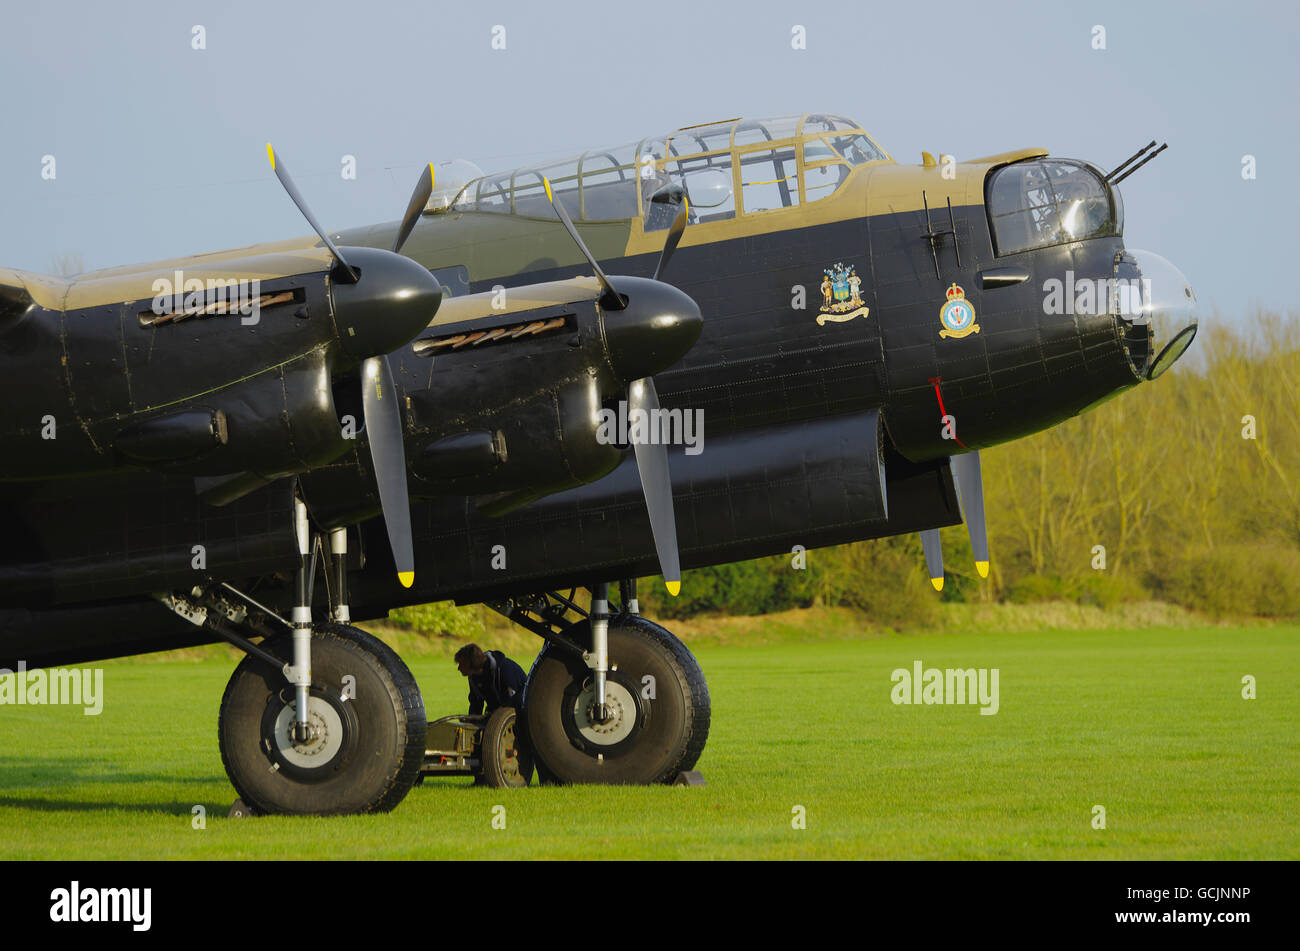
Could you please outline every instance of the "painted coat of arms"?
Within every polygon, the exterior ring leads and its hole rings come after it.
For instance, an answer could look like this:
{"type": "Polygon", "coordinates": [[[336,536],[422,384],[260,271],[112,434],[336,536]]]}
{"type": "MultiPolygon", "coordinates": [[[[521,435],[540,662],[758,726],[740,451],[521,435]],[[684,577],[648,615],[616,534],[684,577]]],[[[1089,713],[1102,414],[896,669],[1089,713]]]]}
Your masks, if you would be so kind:
{"type": "Polygon", "coordinates": [[[860,292],[862,280],[852,265],[846,267],[838,262],[832,268],[824,269],[824,274],[821,284],[822,301],[821,312],[817,319],[818,326],[824,326],[827,321],[842,322],[850,320],[858,316],[868,316],[869,308],[865,306],[860,292]]]}
{"type": "Polygon", "coordinates": [[[953,283],[946,293],[947,301],[941,307],[939,316],[943,328],[939,332],[940,337],[960,338],[981,332],[976,320],[974,306],[965,297],[963,288],[953,283]]]}

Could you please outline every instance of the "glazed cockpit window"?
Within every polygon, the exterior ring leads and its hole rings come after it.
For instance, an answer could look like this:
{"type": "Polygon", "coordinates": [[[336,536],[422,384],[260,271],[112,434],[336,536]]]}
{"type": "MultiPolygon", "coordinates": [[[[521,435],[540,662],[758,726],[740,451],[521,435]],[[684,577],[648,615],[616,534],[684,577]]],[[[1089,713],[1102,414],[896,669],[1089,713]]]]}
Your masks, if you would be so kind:
{"type": "Polygon", "coordinates": [[[832,137],[829,142],[841,156],[855,166],[886,158],[884,153],[876,147],[874,143],[863,134],[832,137]]]}
{"type": "Polygon", "coordinates": [[[796,115],[769,119],[751,120],[743,120],[737,123],[733,137],[733,146],[738,149],[753,145],[762,145],[780,140],[792,139],[797,136],[801,117],[796,115]]]}
{"type": "Polygon", "coordinates": [[[813,114],[805,117],[801,131],[805,134],[846,132],[861,131],[857,123],[843,117],[824,114],[813,114]]]}
{"type": "Polygon", "coordinates": [[[508,172],[493,177],[481,179],[477,189],[477,210],[504,213],[510,213],[510,182],[513,173],[508,172]]]}
{"type": "Polygon", "coordinates": [[[683,185],[688,201],[691,224],[731,219],[735,217],[736,211],[731,152],[691,157],[667,163],[666,169],[668,180],[683,185]]]}
{"type": "Polygon", "coordinates": [[[747,213],[779,209],[796,206],[799,202],[798,170],[794,146],[787,148],[744,153],[740,158],[743,211],[747,213]]]}
{"type": "Polygon", "coordinates": [[[989,179],[987,199],[988,212],[998,255],[1002,255],[1120,233],[1120,221],[1110,191],[1097,173],[1081,163],[1058,160],[1042,160],[1012,164],[995,171],[989,179]]]}
{"type": "Polygon", "coordinates": [[[841,161],[822,161],[815,164],[805,164],[804,173],[804,182],[806,201],[811,202],[829,196],[847,179],[851,170],[847,164],[841,161]]]}
{"type": "Polygon", "coordinates": [[[641,174],[634,163],[636,151],[632,145],[613,149],[592,150],[584,154],[581,160],[582,176],[582,219],[606,221],[633,218],[638,214],[638,182],[641,174]]]}
{"type": "Polygon", "coordinates": [[[554,217],[542,179],[548,179],[556,201],[577,221],[620,221],[641,217],[645,232],[666,229],[676,217],[679,195],[689,198],[688,223],[693,225],[732,219],[738,214],[761,213],[794,207],[832,195],[861,164],[891,160],[857,123],[835,114],[807,114],[755,119],[734,119],[687,127],[617,148],[589,150],[578,157],[470,180],[451,201],[451,209],[548,219],[554,217]]]}
{"type": "Polygon", "coordinates": [[[580,202],[578,188],[577,160],[572,159],[543,166],[517,170],[512,179],[513,203],[510,210],[512,214],[544,218],[556,217],[545,190],[545,181],[549,181],[555,201],[562,203],[571,217],[576,217],[579,213],[580,202]]]}

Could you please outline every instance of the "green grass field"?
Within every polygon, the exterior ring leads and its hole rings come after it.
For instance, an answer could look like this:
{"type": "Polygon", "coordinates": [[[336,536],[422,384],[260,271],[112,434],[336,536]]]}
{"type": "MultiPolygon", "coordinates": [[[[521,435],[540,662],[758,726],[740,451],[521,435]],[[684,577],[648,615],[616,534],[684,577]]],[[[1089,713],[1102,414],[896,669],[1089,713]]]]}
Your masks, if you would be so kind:
{"type": "MultiPolygon", "coordinates": [[[[232,666],[228,660],[117,662],[104,665],[104,712],[92,718],[78,708],[0,706],[0,858],[314,858],[1017,858],[1186,859],[1300,858],[1300,626],[908,636],[740,647],[700,646],[696,651],[713,693],[713,728],[700,765],[707,788],[537,788],[509,791],[470,787],[468,779],[430,780],[388,815],[340,818],[224,818],[234,795],[221,765],[216,736],[217,707],[232,666]],[[986,667],[1000,670],[1000,711],[983,717],[975,706],[894,706],[890,671],[918,660],[928,667],[986,667]],[[1258,699],[1243,700],[1241,679],[1256,677],[1258,699]],[[206,807],[206,829],[191,827],[195,804],[206,807]],[[506,806],[506,829],[492,829],[495,805],[506,806]],[[1106,829],[1092,828],[1094,805],[1106,807],[1106,829]],[[796,805],[806,812],[806,829],[791,828],[796,805]]],[[[464,681],[445,657],[410,657],[431,717],[463,710],[464,681]]]]}

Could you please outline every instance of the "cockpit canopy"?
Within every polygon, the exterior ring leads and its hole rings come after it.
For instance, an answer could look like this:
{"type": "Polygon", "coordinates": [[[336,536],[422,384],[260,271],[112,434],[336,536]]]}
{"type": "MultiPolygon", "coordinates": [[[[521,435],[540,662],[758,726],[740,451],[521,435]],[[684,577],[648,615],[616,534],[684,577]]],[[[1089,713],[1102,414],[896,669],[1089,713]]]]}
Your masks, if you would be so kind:
{"type": "Polygon", "coordinates": [[[674,182],[686,190],[693,224],[791,207],[821,199],[833,193],[857,165],[892,160],[855,122],[825,113],[767,119],[738,119],[692,127],[615,148],[590,150],[574,158],[484,176],[467,184],[456,198],[451,209],[551,218],[542,178],[549,179],[556,198],[575,219],[589,221],[623,220],[645,216],[645,230],[668,228],[676,209],[648,200],[658,190],[674,182]]]}

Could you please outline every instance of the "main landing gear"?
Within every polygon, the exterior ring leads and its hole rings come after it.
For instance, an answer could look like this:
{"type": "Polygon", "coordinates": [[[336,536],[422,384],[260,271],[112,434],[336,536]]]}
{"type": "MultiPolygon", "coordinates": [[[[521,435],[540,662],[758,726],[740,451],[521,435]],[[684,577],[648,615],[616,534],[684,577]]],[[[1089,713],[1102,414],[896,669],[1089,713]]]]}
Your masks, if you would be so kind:
{"type": "MultiPolygon", "coordinates": [[[[249,656],[239,664],[222,698],[218,736],[223,762],[240,799],[256,813],[341,814],[388,811],[398,804],[410,789],[424,760],[425,714],[419,688],[406,666],[386,645],[360,629],[339,623],[315,626],[311,640],[312,680],[306,707],[308,731],[305,741],[296,736],[299,709],[295,688],[260,658],[249,656]]],[[[293,646],[282,639],[263,646],[286,659],[293,646]]]]}
{"type": "MultiPolygon", "coordinates": [[[[423,772],[438,773],[426,760],[431,734],[418,685],[401,659],[381,641],[348,623],[345,533],[336,530],[327,538],[310,530],[304,505],[298,503],[300,566],[296,575],[294,607],[288,620],[230,584],[215,584],[158,596],[171,610],[238,646],[248,655],[235,669],[220,705],[219,736],[222,759],[239,799],[232,814],[344,814],[388,811],[398,804],[423,772]],[[328,543],[331,621],[312,621],[313,579],[328,543]]],[[[706,743],[710,722],[710,694],[697,662],[676,636],[638,613],[634,582],[623,582],[619,610],[611,610],[607,584],[593,584],[590,612],[559,592],[511,600],[491,605],[546,641],[527,678],[518,719],[508,709],[487,720],[481,753],[500,774],[484,773],[491,785],[525,786],[534,765],[541,783],[700,784],[693,769],[706,743]]]]}
{"type": "Polygon", "coordinates": [[[607,584],[592,586],[592,610],[585,612],[569,597],[556,593],[491,605],[498,611],[547,640],[529,674],[523,697],[524,730],[542,783],[670,784],[694,767],[706,744],[710,722],[710,701],[707,685],[697,662],[683,644],[666,629],[636,613],[635,583],[622,583],[622,610],[610,612],[607,584]]]}
{"type": "Polygon", "coordinates": [[[223,763],[240,798],[236,805],[241,814],[345,814],[389,811],[405,797],[420,772],[425,753],[426,713],[418,685],[402,660],[380,640],[349,624],[346,585],[346,534],[339,529],[328,536],[334,586],[331,590],[331,622],[313,623],[311,605],[316,562],[325,538],[309,530],[304,504],[297,502],[298,534],[301,563],[295,579],[295,605],[289,621],[229,584],[221,584],[159,597],[174,612],[230,641],[249,655],[236,667],[221,702],[218,736],[223,763]]]}

